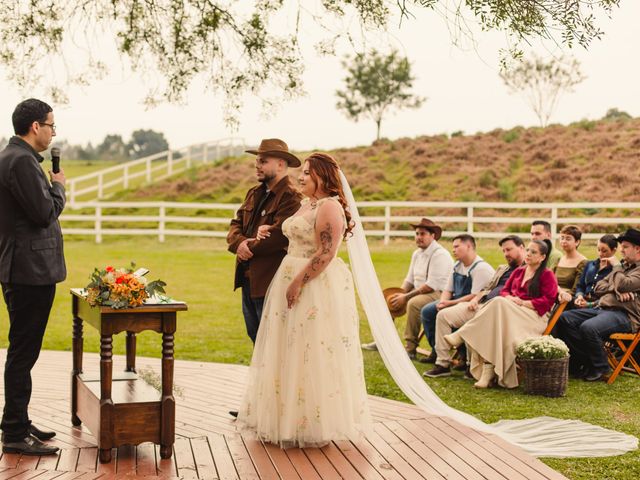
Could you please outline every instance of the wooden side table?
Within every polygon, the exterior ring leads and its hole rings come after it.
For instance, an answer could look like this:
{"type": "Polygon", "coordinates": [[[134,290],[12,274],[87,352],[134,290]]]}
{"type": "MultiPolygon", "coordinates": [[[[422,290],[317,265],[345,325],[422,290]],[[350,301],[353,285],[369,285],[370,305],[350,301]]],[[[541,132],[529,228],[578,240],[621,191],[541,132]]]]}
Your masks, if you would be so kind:
{"type": "Polygon", "coordinates": [[[73,364],[71,394],[71,417],[73,425],[78,426],[83,422],[95,436],[98,443],[100,463],[111,461],[111,449],[126,444],[137,444],[148,441],[160,444],[161,458],[170,458],[175,438],[175,400],[173,395],[174,341],[177,312],[187,310],[187,304],[177,302],[158,304],[149,304],[129,309],[113,309],[106,307],[91,307],[86,300],[83,289],[71,289],[73,320],[73,364]],[[136,347],[136,334],[149,329],[162,334],[162,391],[159,392],[137,376],[135,367],[136,347]],[[83,375],[83,322],[87,322],[100,332],[100,376],[83,375]],[[114,376],[112,370],[112,336],[126,331],[126,371],[114,376]]]}

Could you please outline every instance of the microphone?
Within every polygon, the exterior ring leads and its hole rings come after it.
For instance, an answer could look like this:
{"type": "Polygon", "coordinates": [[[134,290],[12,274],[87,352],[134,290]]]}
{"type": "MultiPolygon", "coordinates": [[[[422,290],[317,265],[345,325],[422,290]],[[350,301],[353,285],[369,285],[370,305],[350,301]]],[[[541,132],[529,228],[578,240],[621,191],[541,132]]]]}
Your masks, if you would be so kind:
{"type": "Polygon", "coordinates": [[[59,173],[60,171],[60,148],[56,147],[52,147],[54,148],[51,148],[51,153],[52,169],[53,173],[59,173]]]}

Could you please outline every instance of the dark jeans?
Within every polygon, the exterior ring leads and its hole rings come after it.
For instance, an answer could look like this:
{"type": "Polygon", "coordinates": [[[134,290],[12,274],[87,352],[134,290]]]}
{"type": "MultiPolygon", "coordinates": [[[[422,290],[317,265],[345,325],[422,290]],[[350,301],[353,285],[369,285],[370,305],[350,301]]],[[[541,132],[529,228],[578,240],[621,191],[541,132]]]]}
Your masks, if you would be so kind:
{"type": "Polygon", "coordinates": [[[594,308],[572,310],[561,315],[557,323],[558,335],[569,347],[571,356],[570,365],[572,370],[576,371],[582,367],[588,368],[592,373],[606,373],[609,368],[606,353],[603,346],[604,341],[613,333],[625,333],[631,331],[631,323],[626,312],[619,310],[613,310],[594,308]]]}
{"type": "MultiPolygon", "coordinates": [[[[439,311],[436,306],[441,300],[437,300],[427,304],[421,309],[421,320],[425,334],[427,338],[428,342],[432,349],[435,349],[435,340],[436,318],[439,311]]],[[[466,358],[466,346],[464,343],[459,346],[457,350],[461,356],[466,358]]],[[[455,331],[458,329],[452,329],[455,331]]]]}
{"type": "Polygon", "coordinates": [[[245,278],[242,284],[242,309],[245,321],[247,333],[251,340],[255,344],[257,334],[263,309],[264,297],[256,298],[251,298],[250,293],[250,283],[249,278],[245,278]]]}
{"type": "Polygon", "coordinates": [[[2,289],[9,316],[9,346],[7,352],[4,375],[5,402],[3,416],[0,426],[5,435],[5,442],[18,441],[28,436],[28,430],[31,423],[29,419],[28,410],[32,389],[31,371],[39,356],[45,331],[55,294],[56,285],[39,286],[8,284],[2,283],[2,289]]]}

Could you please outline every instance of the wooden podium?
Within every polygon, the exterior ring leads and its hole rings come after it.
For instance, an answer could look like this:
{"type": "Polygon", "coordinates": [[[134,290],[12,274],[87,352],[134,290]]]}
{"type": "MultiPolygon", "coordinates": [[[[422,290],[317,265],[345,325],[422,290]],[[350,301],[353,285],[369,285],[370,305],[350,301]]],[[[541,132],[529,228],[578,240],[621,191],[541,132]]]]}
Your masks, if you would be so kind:
{"type": "Polygon", "coordinates": [[[161,458],[170,458],[175,438],[175,400],[173,394],[174,342],[177,312],[187,310],[187,304],[177,302],[157,304],[146,304],[140,307],[125,309],[114,309],[106,307],[91,307],[86,300],[82,289],[71,289],[73,320],[73,365],[71,391],[71,417],[73,425],[79,426],[83,421],[98,441],[100,463],[110,462],[112,448],[127,444],[137,444],[148,441],[160,445],[161,458]],[[159,392],[137,376],[135,367],[136,347],[136,334],[149,329],[162,334],[162,391],[159,392]],[[83,375],[83,322],[87,322],[100,332],[100,376],[83,375]],[[126,331],[126,371],[120,374],[112,375],[112,336],[126,331]]]}

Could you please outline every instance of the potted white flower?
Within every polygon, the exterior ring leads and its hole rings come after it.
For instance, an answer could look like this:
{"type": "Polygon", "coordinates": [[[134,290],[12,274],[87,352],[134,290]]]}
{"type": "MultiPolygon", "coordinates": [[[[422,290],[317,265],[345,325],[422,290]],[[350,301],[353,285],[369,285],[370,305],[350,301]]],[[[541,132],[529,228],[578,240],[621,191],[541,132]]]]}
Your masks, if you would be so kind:
{"type": "Polygon", "coordinates": [[[568,382],[569,348],[562,340],[549,336],[542,336],[528,339],[519,344],[516,350],[518,364],[523,370],[525,393],[555,397],[559,397],[565,394],[568,382]]]}

